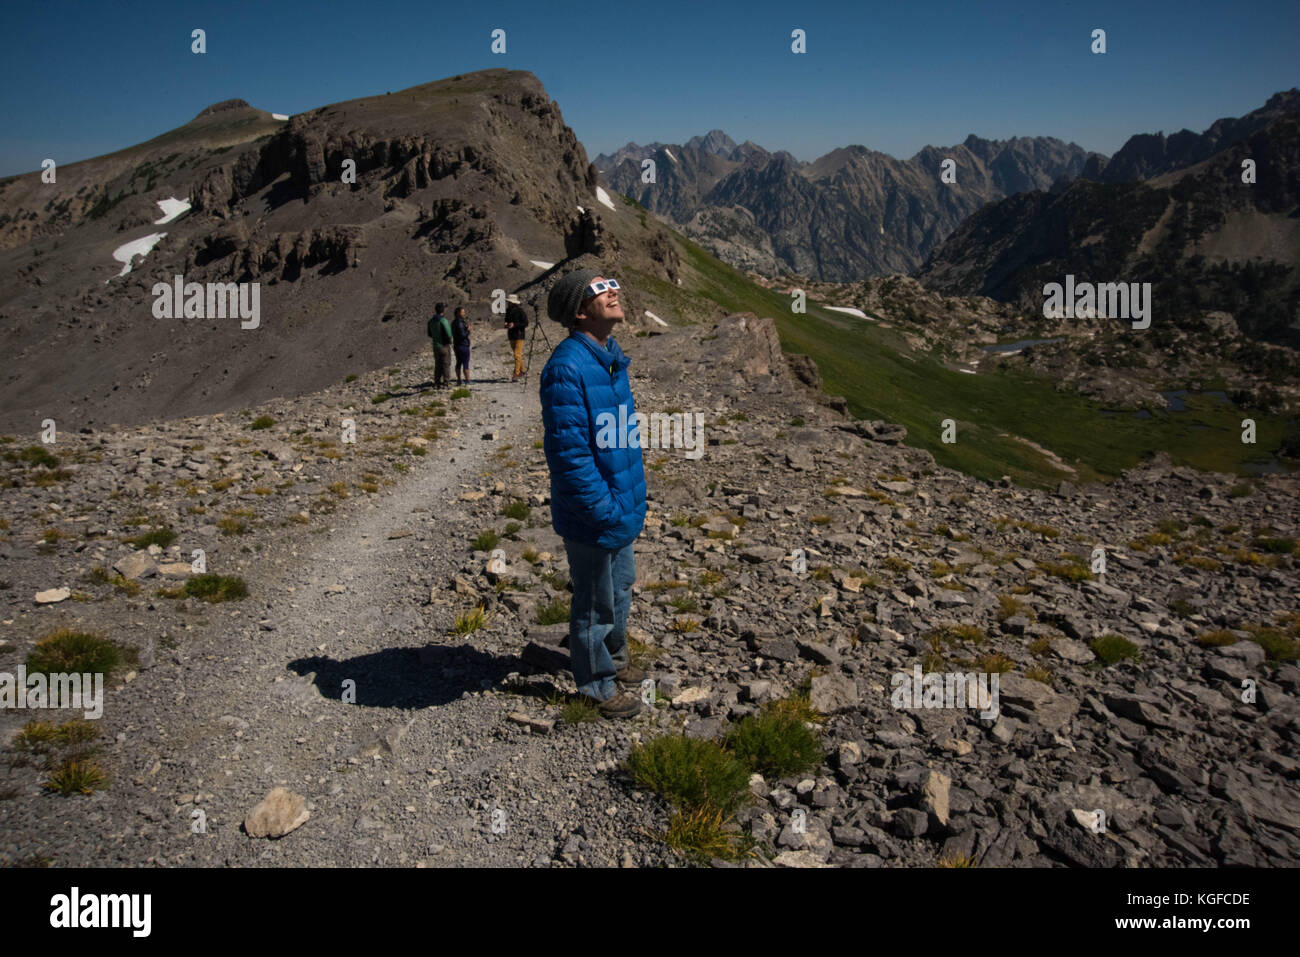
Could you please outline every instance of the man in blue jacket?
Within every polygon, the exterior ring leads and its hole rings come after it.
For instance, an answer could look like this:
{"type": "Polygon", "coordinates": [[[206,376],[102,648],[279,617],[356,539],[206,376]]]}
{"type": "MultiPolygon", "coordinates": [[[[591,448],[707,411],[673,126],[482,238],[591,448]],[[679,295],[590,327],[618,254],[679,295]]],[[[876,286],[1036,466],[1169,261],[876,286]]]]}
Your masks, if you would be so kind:
{"type": "Polygon", "coordinates": [[[628,360],[612,336],[613,327],[624,319],[617,280],[605,279],[593,270],[576,270],[559,279],[548,294],[548,315],[571,330],[555,349],[541,374],[540,394],[545,431],[544,446],[551,477],[552,524],[565,543],[573,587],[569,639],[572,670],[579,692],[592,699],[605,717],[630,717],[642,710],[639,698],[618,688],[639,683],[646,675],[629,665],[626,626],[635,571],[633,545],[643,527],[646,510],[646,489],[639,438],[633,425],[610,443],[608,427],[602,432],[596,421],[605,412],[617,422],[632,423],[635,410],[627,373],[628,360]]]}

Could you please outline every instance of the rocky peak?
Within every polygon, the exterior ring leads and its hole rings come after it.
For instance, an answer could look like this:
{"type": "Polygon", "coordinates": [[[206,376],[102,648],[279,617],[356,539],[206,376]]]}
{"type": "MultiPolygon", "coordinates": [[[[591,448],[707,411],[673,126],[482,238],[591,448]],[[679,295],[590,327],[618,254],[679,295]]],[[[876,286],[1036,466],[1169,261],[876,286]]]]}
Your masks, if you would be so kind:
{"type": "Polygon", "coordinates": [[[240,109],[253,109],[248,102],[239,98],[232,98],[211,105],[206,108],[196,115],[195,119],[197,119],[214,114],[240,109]]]}

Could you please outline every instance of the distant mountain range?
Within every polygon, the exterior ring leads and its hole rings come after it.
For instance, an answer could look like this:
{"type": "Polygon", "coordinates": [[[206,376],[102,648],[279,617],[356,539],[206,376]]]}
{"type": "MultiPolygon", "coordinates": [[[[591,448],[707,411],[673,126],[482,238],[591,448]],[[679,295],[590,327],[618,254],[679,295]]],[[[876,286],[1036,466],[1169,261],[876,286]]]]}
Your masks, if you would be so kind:
{"type": "Polygon", "coordinates": [[[808,164],[784,151],[771,152],[750,141],[739,144],[717,129],[680,145],[630,143],[614,153],[598,155],[593,163],[614,189],[630,197],[733,265],[768,275],[791,272],[826,281],[852,281],[871,275],[915,271],[929,253],[980,206],[1028,190],[1045,189],[1080,175],[1089,164],[1104,169],[1105,157],[1050,137],[1021,137],[995,142],[970,135],[962,144],[945,148],[927,147],[906,161],[860,146],[841,147],[808,164]],[[655,182],[641,182],[644,160],[654,160],[655,182]],[[942,182],[942,163],[951,158],[955,182],[942,182]]]}
{"type": "Polygon", "coordinates": [[[1276,93],[1264,106],[1238,119],[1220,119],[1203,133],[1147,134],[1132,137],[1109,162],[1091,161],[1078,179],[1051,192],[1037,191],[1007,198],[978,211],[932,253],[916,277],[930,288],[953,294],[977,293],[1036,309],[1042,306],[1044,285],[1070,274],[1085,282],[1152,282],[1153,321],[1216,310],[1232,313],[1243,333],[1256,339],[1300,347],[1300,90],[1276,93]],[[1254,183],[1242,182],[1246,160],[1254,161],[1254,183]]]}

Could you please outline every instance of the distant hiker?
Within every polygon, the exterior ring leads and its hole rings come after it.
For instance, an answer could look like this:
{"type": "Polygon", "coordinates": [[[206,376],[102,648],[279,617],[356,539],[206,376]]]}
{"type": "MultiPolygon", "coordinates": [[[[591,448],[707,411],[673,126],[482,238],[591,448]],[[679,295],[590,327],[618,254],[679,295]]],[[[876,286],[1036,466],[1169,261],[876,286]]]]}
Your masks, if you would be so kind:
{"type": "Polygon", "coordinates": [[[428,323],[427,330],[432,342],[434,357],[434,389],[447,388],[449,379],[448,371],[451,347],[454,341],[450,325],[444,315],[445,305],[440,302],[435,305],[435,313],[428,323]]]}
{"type": "Polygon", "coordinates": [[[514,361],[514,372],[511,381],[515,381],[524,374],[525,370],[523,355],[523,347],[528,321],[527,313],[523,308],[518,295],[511,295],[507,297],[508,306],[505,315],[505,323],[508,335],[508,340],[513,351],[514,361]]]}
{"type": "Polygon", "coordinates": [[[469,385],[470,343],[471,328],[466,318],[466,309],[462,307],[457,307],[451,329],[454,342],[455,370],[458,384],[469,385]]]}
{"type": "Polygon", "coordinates": [[[569,625],[569,647],[572,670],[579,692],[595,702],[605,717],[630,717],[642,710],[639,697],[619,690],[617,683],[636,687],[647,676],[629,664],[626,626],[635,571],[633,544],[642,529],[646,513],[646,488],[641,449],[634,435],[599,441],[592,424],[605,412],[622,421],[633,422],[634,404],[627,372],[628,360],[610,333],[624,319],[616,280],[605,280],[592,270],[577,270],[559,279],[548,294],[547,314],[571,330],[554,350],[542,373],[540,386],[545,452],[550,472],[552,525],[565,544],[573,589],[569,625]]]}

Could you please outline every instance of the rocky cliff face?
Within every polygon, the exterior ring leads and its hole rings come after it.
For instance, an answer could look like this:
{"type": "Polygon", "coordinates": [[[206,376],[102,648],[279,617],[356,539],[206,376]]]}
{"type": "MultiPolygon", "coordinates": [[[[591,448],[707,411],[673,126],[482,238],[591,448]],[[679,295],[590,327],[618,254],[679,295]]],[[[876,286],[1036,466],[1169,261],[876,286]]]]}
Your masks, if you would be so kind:
{"type": "Polygon", "coordinates": [[[822,280],[849,281],[883,273],[912,271],[960,222],[986,202],[1076,176],[1084,167],[1088,155],[1079,147],[1049,138],[1022,138],[993,142],[972,136],[958,146],[941,149],[928,147],[906,162],[859,146],[837,149],[811,163],[801,163],[784,151],[773,154],[749,142],[739,146],[717,130],[679,147],[629,147],[596,161],[613,187],[674,224],[728,263],[769,275],[792,272],[822,280]],[[642,183],[642,161],[655,160],[655,183],[642,183]],[[942,182],[942,163],[953,159],[955,183],[942,182]]]}

